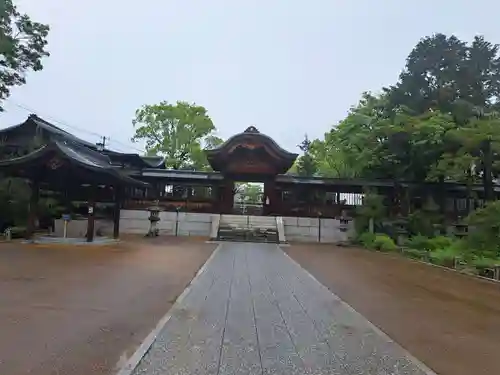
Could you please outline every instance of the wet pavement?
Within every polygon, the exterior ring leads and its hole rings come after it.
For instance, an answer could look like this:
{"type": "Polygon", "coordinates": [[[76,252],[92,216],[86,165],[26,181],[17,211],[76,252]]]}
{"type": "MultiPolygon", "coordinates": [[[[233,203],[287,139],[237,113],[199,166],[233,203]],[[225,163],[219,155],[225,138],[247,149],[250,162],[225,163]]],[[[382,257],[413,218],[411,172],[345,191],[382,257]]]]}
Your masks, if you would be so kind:
{"type": "Polygon", "coordinates": [[[387,254],[349,247],[340,247],[332,245],[298,244],[285,248],[286,252],[326,286],[406,349],[440,375],[479,375],[500,374],[500,284],[479,279],[452,271],[412,261],[397,254],[387,254]]]}
{"type": "Polygon", "coordinates": [[[168,310],[212,252],[216,245],[194,240],[164,237],[156,239],[130,239],[117,246],[96,248],[86,246],[46,245],[42,247],[12,243],[0,243],[0,375],[110,375],[116,373],[117,362],[124,361],[129,356],[156,325],[161,316],[168,310]]]}
{"type": "Polygon", "coordinates": [[[186,297],[172,308],[172,316],[133,373],[134,375],[231,374],[352,374],[423,375],[429,373],[400,347],[379,331],[312,277],[275,245],[227,243],[221,246],[206,268],[194,282],[186,297]]]}

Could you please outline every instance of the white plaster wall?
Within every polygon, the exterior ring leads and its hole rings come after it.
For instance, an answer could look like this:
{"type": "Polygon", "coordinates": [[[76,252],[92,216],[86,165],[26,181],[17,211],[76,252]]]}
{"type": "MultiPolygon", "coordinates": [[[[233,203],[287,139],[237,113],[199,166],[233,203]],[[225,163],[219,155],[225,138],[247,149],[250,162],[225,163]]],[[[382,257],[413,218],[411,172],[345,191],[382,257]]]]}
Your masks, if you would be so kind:
{"type": "MultiPolygon", "coordinates": [[[[67,229],[67,237],[72,238],[80,238],[85,237],[88,223],[87,219],[79,219],[68,222],[67,229]]],[[[110,220],[95,220],[94,227],[94,235],[107,236],[113,236],[113,222],[110,220]]],[[[55,230],[54,234],[59,237],[63,237],[64,233],[64,221],[61,219],[55,219],[55,230]]]]}
{"type": "Polygon", "coordinates": [[[284,230],[286,241],[291,242],[310,242],[333,243],[338,243],[347,241],[353,227],[353,222],[351,221],[347,232],[340,232],[340,220],[334,219],[325,219],[298,217],[283,217],[284,230]]]}
{"type": "MultiPolygon", "coordinates": [[[[161,235],[175,235],[177,226],[177,235],[182,236],[197,236],[210,237],[212,218],[215,214],[200,213],[168,212],[162,211],[160,214],[160,221],[156,224],[161,235]]],[[[120,233],[145,234],[149,231],[149,212],[144,210],[121,210],[120,217],[120,233]]]]}
{"type": "MultiPolygon", "coordinates": [[[[353,221],[350,222],[350,227],[347,233],[339,231],[340,221],[336,219],[325,219],[298,217],[283,217],[282,219],[286,242],[310,242],[337,243],[346,241],[353,227],[353,221]],[[318,229],[321,220],[321,231],[318,229]]],[[[175,235],[176,223],[177,219],[177,235],[182,236],[193,236],[210,237],[213,231],[212,224],[214,217],[220,218],[218,214],[173,212],[160,212],[160,220],[157,224],[161,235],[175,235]]],[[[121,210],[120,233],[146,234],[149,228],[149,212],[142,210],[121,210]]],[[[276,219],[272,217],[265,217],[233,215],[221,215],[221,225],[233,222],[248,223],[252,226],[271,226],[276,228],[276,219]]],[[[112,222],[110,228],[112,234],[112,222]]]]}

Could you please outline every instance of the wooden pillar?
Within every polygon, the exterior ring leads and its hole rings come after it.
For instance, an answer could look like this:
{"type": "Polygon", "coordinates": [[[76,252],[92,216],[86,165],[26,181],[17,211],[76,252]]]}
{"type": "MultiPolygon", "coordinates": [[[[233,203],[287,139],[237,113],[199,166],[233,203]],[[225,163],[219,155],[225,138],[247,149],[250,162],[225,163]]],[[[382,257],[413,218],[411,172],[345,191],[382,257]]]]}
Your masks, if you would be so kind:
{"type": "Polygon", "coordinates": [[[28,218],[26,233],[26,239],[32,239],[34,235],[36,227],[37,216],[38,212],[39,194],[39,182],[38,178],[34,178],[31,184],[31,194],[30,196],[28,218]]]}
{"type": "Polygon", "coordinates": [[[88,209],[87,234],[86,239],[87,237],[87,242],[93,242],[94,238],[95,218],[95,203],[97,190],[97,186],[95,185],[91,185],[88,203],[88,209]]]}
{"type": "Polygon", "coordinates": [[[120,218],[122,194],[122,187],[120,186],[115,186],[114,189],[114,207],[113,218],[114,222],[113,231],[113,236],[114,240],[119,238],[120,226],[120,218]]]}
{"type": "Polygon", "coordinates": [[[277,192],[276,185],[274,180],[269,180],[264,182],[264,210],[263,214],[266,215],[278,214],[280,210],[281,201],[277,192]]]}
{"type": "Polygon", "coordinates": [[[225,213],[227,214],[232,212],[234,201],[233,202],[234,198],[233,192],[234,188],[234,181],[229,179],[224,180],[224,185],[222,189],[221,202],[221,213],[225,213]]]}

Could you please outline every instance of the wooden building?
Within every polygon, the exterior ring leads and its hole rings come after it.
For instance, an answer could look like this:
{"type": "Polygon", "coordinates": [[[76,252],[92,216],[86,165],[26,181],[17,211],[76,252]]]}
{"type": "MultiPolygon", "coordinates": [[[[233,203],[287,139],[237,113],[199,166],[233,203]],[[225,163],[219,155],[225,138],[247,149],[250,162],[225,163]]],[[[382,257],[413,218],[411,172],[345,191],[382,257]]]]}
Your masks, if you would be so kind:
{"type": "Polygon", "coordinates": [[[262,182],[264,186],[262,215],[321,217],[337,217],[344,211],[361,204],[363,193],[368,189],[386,197],[386,203],[394,213],[406,215],[414,205],[415,200],[422,200],[432,196],[443,212],[455,217],[464,215],[476,206],[481,204],[482,186],[467,186],[450,182],[419,184],[413,182],[302,177],[286,174],[299,155],[284,150],[271,138],[261,133],[253,126],[230,138],[219,147],[206,151],[207,159],[213,171],[209,172],[182,170],[166,170],[162,157],[146,157],[138,155],[111,151],[81,139],[34,115],[30,115],[23,124],[0,130],[0,175],[12,177],[20,177],[31,181],[32,192],[29,226],[29,233],[33,233],[36,203],[40,191],[59,191],[59,199],[64,202],[83,201],[88,205],[88,239],[92,241],[92,228],[96,202],[113,206],[114,232],[116,238],[119,233],[119,216],[121,208],[134,209],[144,209],[156,202],[166,210],[175,210],[226,214],[233,212],[234,182],[262,182]]]}

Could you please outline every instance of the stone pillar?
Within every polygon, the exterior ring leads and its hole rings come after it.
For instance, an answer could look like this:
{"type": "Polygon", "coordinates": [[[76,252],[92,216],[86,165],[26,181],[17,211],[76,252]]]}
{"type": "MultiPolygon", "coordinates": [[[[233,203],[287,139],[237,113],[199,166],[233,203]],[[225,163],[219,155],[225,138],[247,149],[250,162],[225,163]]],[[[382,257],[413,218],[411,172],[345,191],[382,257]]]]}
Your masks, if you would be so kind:
{"type": "Polygon", "coordinates": [[[87,228],[87,234],[86,236],[87,242],[93,242],[94,238],[95,218],[95,202],[97,190],[97,188],[94,184],[90,187],[90,191],[88,203],[88,207],[87,228]]]}
{"type": "Polygon", "coordinates": [[[35,233],[37,217],[38,213],[39,193],[39,181],[35,177],[31,183],[31,194],[30,196],[28,218],[26,233],[26,239],[32,239],[35,233]]]}
{"type": "Polygon", "coordinates": [[[121,207],[122,191],[122,187],[120,186],[115,186],[114,189],[114,207],[113,218],[114,222],[113,231],[113,236],[114,240],[119,238],[120,226],[120,215],[121,207]]]}

